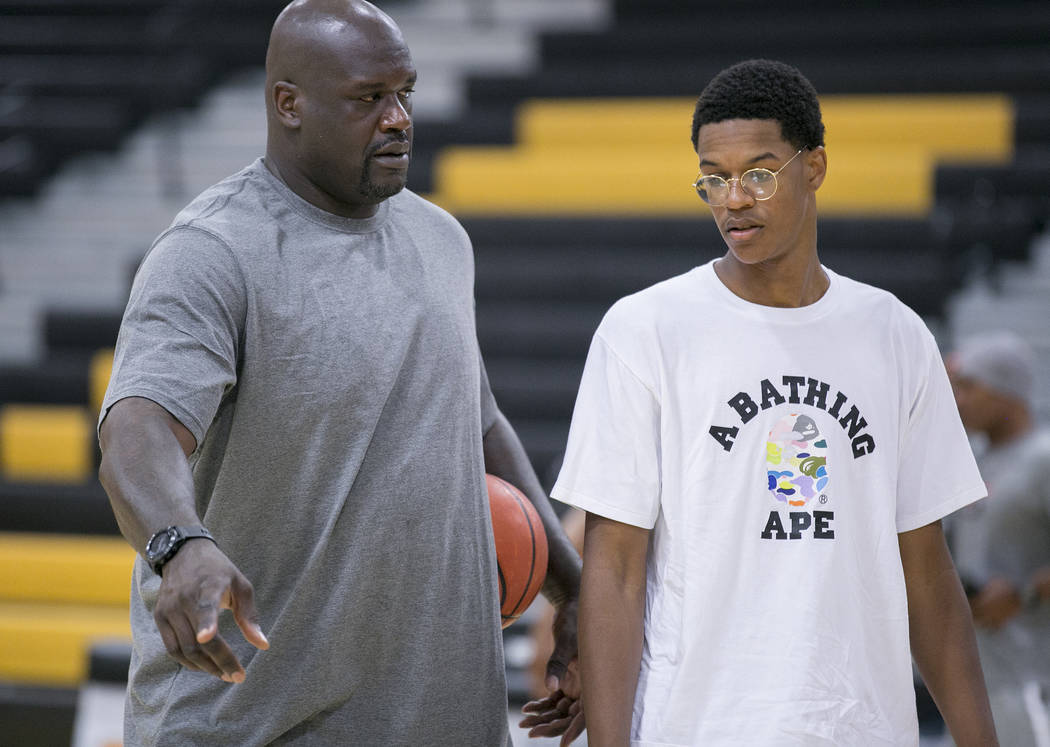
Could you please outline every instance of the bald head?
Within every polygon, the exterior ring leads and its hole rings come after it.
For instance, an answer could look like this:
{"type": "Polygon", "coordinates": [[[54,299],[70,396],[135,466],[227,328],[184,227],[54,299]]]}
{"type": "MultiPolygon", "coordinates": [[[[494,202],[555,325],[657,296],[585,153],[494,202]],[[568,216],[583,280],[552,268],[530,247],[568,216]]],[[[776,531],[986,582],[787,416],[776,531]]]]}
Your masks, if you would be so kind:
{"type": "Polygon", "coordinates": [[[267,81],[267,164],[299,195],[322,208],[347,217],[363,217],[374,213],[379,203],[405,186],[411,141],[411,96],[416,76],[408,48],[396,24],[386,14],[364,0],[295,0],[279,15],[272,30],[266,59],[267,81]]]}
{"type": "Polygon", "coordinates": [[[375,6],[363,0],[295,0],[280,13],[272,29],[266,59],[267,89],[271,88],[274,82],[282,80],[302,85],[320,74],[324,74],[332,62],[332,58],[348,45],[354,46],[387,43],[407,50],[400,30],[391,18],[375,6]]]}

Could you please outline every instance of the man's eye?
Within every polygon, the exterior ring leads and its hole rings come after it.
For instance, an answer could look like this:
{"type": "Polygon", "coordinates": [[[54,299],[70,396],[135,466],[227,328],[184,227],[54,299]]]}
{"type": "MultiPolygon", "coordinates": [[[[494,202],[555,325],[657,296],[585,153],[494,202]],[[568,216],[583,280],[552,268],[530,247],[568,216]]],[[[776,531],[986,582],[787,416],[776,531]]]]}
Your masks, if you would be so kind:
{"type": "Polygon", "coordinates": [[[370,94],[360,97],[360,100],[369,103],[375,103],[381,99],[381,94],[377,93],[373,93],[375,94],[370,94]]]}
{"type": "Polygon", "coordinates": [[[415,92],[414,88],[408,88],[410,89],[405,89],[398,93],[403,100],[409,100],[414,92],[415,92]]]}

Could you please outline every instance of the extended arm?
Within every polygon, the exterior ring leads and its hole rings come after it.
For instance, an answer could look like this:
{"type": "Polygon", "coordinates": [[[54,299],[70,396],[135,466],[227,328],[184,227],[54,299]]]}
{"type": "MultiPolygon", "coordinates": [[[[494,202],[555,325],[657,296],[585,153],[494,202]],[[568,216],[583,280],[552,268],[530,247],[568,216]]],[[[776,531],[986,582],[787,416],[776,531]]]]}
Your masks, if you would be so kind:
{"type": "Polygon", "coordinates": [[[580,609],[580,647],[585,709],[588,715],[588,743],[594,747],[624,747],[629,744],[631,721],[643,645],[643,627],[646,585],[646,560],[650,531],[587,513],[580,609]]]}
{"type": "Polygon", "coordinates": [[[978,655],[968,604],[947,548],[939,521],[899,535],[900,553],[906,582],[912,652],[920,672],[944,719],[955,742],[959,747],[976,746],[987,747],[998,744],[978,655]]]}
{"type": "MultiPolygon", "coordinates": [[[[196,446],[193,435],[163,408],[146,398],[128,397],[112,406],[99,431],[102,454],[99,477],[109,496],[120,530],[129,543],[141,553],[152,533],[172,525],[200,526],[202,522],[196,513],[192,475],[187,458],[196,446]]],[[[202,539],[188,540],[163,569],[163,576],[154,616],[168,652],[186,668],[208,672],[230,682],[243,681],[245,671],[227,644],[217,635],[219,609],[230,608],[247,640],[261,649],[269,646],[256,621],[252,586],[213,542],[202,539]]]]}

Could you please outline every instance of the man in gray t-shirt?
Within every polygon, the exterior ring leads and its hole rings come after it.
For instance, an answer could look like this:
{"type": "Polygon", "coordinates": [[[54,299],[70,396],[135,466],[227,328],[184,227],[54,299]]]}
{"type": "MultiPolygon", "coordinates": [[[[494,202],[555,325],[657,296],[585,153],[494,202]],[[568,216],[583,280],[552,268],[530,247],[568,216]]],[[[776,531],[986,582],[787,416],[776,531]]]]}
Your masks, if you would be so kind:
{"type": "Polygon", "coordinates": [[[977,460],[990,497],[951,516],[948,525],[952,551],[970,596],[982,665],[1000,741],[1012,747],[1036,747],[1050,741],[1050,717],[1047,706],[1050,689],[1050,430],[1037,428],[1029,403],[1035,370],[1033,353],[1027,344],[1011,333],[993,333],[970,338],[949,357],[948,366],[963,424],[988,444],[977,460]]]}
{"type": "Polygon", "coordinates": [[[125,538],[140,551],[132,583],[131,616],[134,645],[124,720],[127,745],[269,744],[500,745],[507,739],[506,692],[495,562],[484,474],[492,472],[523,488],[540,512],[551,546],[545,593],[559,608],[549,683],[560,706],[546,715],[546,734],[570,729],[569,706],[580,692],[565,667],[574,655],[579,559],[560,527],[517,438],[492,398],[477,344],[473,306],[473,255],[466,233],[450,215],[403,189],[411,144],[411,92],[416,73],[399,31],[390,19],[364,1],[302,0],[287,7],[275,24],[267,57],[267,156],[200,194],[153,244],[137,274],[118,340],[112,379],[100,414],[101,474],[125,538]]]}

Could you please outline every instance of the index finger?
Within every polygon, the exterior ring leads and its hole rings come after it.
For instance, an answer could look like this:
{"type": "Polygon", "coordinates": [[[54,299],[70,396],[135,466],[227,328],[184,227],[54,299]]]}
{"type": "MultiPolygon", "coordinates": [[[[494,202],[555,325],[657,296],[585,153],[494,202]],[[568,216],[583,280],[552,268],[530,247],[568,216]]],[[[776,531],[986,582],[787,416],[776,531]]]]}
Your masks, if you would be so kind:
{"type": "Polygon", "coordinates": [[[254,591],[251,583],[241,576],[235,576],[232,580],[229,594],[230,608],[234,615],[235,620],[246,640],[257,648],[263,650],[269,650],[269,642],[257,621],[257,614],[254,602],[254,591]]]}

